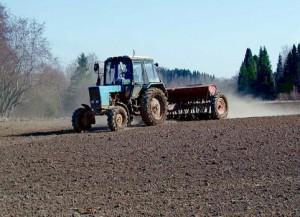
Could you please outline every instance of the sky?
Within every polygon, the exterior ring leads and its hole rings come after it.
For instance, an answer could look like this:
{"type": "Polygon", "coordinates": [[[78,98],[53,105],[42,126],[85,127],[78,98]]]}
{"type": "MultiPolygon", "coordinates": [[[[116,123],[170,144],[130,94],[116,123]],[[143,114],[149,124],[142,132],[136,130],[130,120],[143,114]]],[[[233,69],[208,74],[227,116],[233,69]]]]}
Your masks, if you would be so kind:
{"type": "Polygon", "coordinates": [[[254,54],[258,53],[260,46],[266,46],[275,71],[278,56],[285,46],[291,46],[295,43],[300,43],[300,0],[253,0],[249,1],[233,0],[212,0],[208,1],[200,0],[130,0],[124,1],[118,0],[3,0],[1,2],[12,14],[22,17],[32,18],[41,23],[45,23],[45,36],[49,41],[53,55],[58,58],[61,64],[65,66],[75,60],[80,53],[95,53],[101,61],[110,56],[125,55],[132,55],[132,49],[138,56],[151,56],[162,66],[170,68],[184,68],[213,74],[219,77],[228,78],[237,74],[247,48],[251,48],[254,54]]]}

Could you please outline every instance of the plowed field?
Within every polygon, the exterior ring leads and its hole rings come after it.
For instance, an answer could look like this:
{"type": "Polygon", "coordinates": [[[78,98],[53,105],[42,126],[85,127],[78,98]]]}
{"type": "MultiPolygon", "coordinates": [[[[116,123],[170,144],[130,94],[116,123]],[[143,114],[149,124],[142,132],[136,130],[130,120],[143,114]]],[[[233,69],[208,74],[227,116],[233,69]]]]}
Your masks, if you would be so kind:
{"type": "Polygon", "coordinates": [[[75,134],[70,129],[69,120],[47,121],[43,122],[25,121],[16,123],[0,122],[0,216],[156,216],[300,216],[300,115],[291,116],[236,119],[216,121],[182,122],[168,122],[161,126],[151,127],[135,126],[120,132],[108,132],[106,127],[99,127],[89,133],[75,134]]]}

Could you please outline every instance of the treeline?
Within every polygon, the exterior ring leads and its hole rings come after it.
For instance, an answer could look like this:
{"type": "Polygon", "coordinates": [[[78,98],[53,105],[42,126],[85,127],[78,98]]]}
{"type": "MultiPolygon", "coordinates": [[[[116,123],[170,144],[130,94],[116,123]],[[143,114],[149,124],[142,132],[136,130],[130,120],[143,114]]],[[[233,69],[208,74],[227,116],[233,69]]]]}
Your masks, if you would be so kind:
{"type": "Polygon", "coordinates": [[[159,68],[159,76],[166,86],[176,86],[181,85],[179,86],[198,84],[212,83],[216,80],[214,75],[210,75],[206,73],[197,71],[191,71],[187,69],[182,69],[174,68],[176,69],[159,68]]]}
{"type": "Polygon", "coordinates": [[[250,94],[256,97],[260,97],[264,99],[275,99],[284,96],[291,99],[296,97],[297,94],[300,90],[300,43],[297,48],[294,44],[293,47],[286,57],[279,55],[278,63],[276,72],[273,72],[268,53],[266,47],[261,47],[259,51],[259,55],[253,55],[250,48],[247,49],[244,59],[241,65],[238,77],[238,92],[241,94],[250,94]]]}
{"type": "Polygon", "coordinates": [[[76,107],[83,103],[89,104],[88,87],[94,84],[96,79],[92,69],[94,63],[97,57],[93,54],[86,55],[83,53],[63,70],[58,65],[56,71],[54,65],[43,69],[37,73],[33,74],[34,81],[34,85],[24,94],[23,98],[24,100],[13,111],[13,116],[18,117],[37,117],[41,118],[58,117],[70,116],[76,107]]]}
{"type": "Polygon", "coordinates": [[[300,92],[300,45],[299,43],[297,48],[294,44],[291,50],[285,58],[284,56],[284,60],[281,54],[279,57],[277,65],[277,69],[275,75],[276,86],[277,88],[278,93],[286,93],[288,94],[294,92],[300,92]]]}

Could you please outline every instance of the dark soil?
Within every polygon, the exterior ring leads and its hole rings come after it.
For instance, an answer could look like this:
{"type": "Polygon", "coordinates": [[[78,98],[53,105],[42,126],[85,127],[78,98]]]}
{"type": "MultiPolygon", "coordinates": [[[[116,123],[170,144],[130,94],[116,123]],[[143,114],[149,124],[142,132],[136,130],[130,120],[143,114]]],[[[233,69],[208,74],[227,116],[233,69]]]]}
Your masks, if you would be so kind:
{"type": "Polygon", "coordinates": [[[152,127],[133,127],[120,132],[109,132],[103,127],[89,133],[75,134],[67,129],[50,127],[41,131],[30,126],[14,132],[12,136],[8,135],[0,137],[0,216],[177,216],[300,216],[300,116],[235,119],[216,121],[184,122],[168,122],[162,126],[152,127]]]}

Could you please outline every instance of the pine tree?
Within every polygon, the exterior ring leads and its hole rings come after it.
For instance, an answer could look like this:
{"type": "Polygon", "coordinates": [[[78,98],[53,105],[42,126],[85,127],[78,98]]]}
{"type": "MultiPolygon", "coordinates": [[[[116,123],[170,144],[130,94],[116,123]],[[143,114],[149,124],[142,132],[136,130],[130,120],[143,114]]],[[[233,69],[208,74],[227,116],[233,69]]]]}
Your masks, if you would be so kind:
{"type": "Polygon", "coordinates": [[[256,64],[257,67],[258,59],[259,59],[257,55],[254,55],[253,58],[256,64]]]}
{"type": "Polygon", "coordinates": [[[67,90],[66,93],[64,101],[65,103],[65,110],[68,111],[74,109],[73,106],[77,105],[77,99],[82,87],[82,84],[87,81],[91,77],[91,73],[88,72],[88,60],[87,56],[83,53],[77,58],[77,66],[72,75],[70,81],[71,81],[70,85],[67,90]]]}
{"type": "MultiPolygon", "coordinates": [[[[78,65],[74,73],[71,78],[71,83],[75,83],[73,85],[77,86],[79,82],[85,78],[88,74],[88,60],[84,53],[82,53],[77,59],[77,63],[78,65]]],[[[72,84],[71,85],[72,87],[72,84]]]]}
{"type": "Polygon", "coordinates": [[[264,48],[260,48],[258,60],[257,71],[256,87],[257,95],[262,97],[265,99],[271,99],[275,97],[275,88],[274,77],[272,72],[272,68],[267,51],[265,47],[264,48]]]}
{"type": "Polygon", "coordinates": [[[287,56],[286,61],[284,65],[284,72],[281,84],[280,91],[280,92],[289,93],[292,91],[293,87],[292,77],[291,73],[292,63],[292,56],[291,51],[287,56]]]}
{"type": "Polygon", "coordinates": [[[282,82],[280,90],[282,92],[288,93],[292,92],[294,87],[297,83],[298,59],[298,54],[297,49],[295,45],[294,44],[292,49],[289,53],[286,59],[286,61],[284,65],[283,75],[282,82]]]}
{"type": "Polygon", "coordinates": [[[293,85],[296,85],[297,76],[298,60],[298,54],[296,45],[293,45],[292,52],[292,62],[291,66],[290,71],[291,76],[293,85]]]}
{"type": "Polygon", "coordinates": [[[297,77],[296,81],[296,85],[299,93],[300,93],[300,44],[298,44],[297,53],[298,56],[297,61],[297,68],[296,79],[297,77]]]}
{"type": "Polygon", "coordinates": [[[255,84],[257,73],[256,61],[252,55],[252,52],[250,48],[249,47],[246,51],[245,57],[240,69],[240,71],[238,79],[238,91],[242,93],[253,93],[254,91],[255,84]]]}
{"type": "Polygon", "coordinates": [[[277,68],[275,74],[275,84],[277,92],[280,92],[281,84],[282,86],[283,73],[284,69],[283,68],[282,55],[279,55],[278,59],[277,68]]]}
{"type": "Polygon", "coordinates": [[[238,78],[238,92],[242,93],[246,93],[248,88],[249,80],[248,82],[247,69],[245,63],[243,62],[240,68],[240,70],[238,78]]]}

